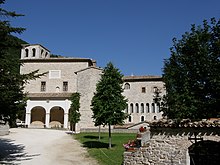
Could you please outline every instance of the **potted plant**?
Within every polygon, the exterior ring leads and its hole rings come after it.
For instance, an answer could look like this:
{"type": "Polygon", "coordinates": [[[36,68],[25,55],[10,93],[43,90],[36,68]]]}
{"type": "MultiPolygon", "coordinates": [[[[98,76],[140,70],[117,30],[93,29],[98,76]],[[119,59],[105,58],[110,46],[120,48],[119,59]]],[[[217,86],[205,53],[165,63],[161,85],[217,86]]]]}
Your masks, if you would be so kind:
{"type": "Polygon", "coordinates": [[[142,125],[139,129],[140,132],[145,132],[146,131],[146,127],[145,129],[142,125]]]}

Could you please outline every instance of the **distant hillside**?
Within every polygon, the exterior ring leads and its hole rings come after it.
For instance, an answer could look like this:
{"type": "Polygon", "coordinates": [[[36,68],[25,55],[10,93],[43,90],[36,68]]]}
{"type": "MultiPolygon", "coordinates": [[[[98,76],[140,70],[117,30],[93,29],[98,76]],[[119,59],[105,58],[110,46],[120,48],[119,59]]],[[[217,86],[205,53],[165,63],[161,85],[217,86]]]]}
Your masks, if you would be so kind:
{"type": "Polygon", "coordinates": [[[19,62],[21,52],[22,44],[28,44],[27,42],[23,40],[11,35],[8,40],[10,47],[8,49],[7,58],[11,60],[14,65],[16,65],[15,67],[15,71],[18,72],[19,72],[20,68],[20,66],[18,60],[19,62]]]}

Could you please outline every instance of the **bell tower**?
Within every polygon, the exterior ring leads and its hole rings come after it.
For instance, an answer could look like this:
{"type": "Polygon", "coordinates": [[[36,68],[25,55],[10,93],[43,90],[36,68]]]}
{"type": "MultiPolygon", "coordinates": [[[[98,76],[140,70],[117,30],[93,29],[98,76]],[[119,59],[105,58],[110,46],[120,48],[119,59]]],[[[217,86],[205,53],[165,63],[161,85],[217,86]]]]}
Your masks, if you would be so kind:
{"type": "Polygon", "coordinates": [[[50,51],[46,48],[39,44],[24,44],[21,50],[21,59],[41,59],[50,58],[50,51]]]}

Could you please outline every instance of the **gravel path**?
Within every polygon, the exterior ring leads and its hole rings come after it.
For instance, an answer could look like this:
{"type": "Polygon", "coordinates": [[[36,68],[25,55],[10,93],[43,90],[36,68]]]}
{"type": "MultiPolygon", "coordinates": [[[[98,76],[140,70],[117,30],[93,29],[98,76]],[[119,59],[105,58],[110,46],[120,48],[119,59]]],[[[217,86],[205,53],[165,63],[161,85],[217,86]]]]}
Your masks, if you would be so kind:
{"type": "Polygon", "coordinates": [[[36,165],[97,165],[97,162],[93,159],[89,157],[87,152],[85,148],[82,148],[80,143],[74,139],[64,131],[59,130],[41,129],[31,129],[19,128],[10,129],[10,134],[5,136],[0,136],[0,164],[7,164],[36,165]]]}

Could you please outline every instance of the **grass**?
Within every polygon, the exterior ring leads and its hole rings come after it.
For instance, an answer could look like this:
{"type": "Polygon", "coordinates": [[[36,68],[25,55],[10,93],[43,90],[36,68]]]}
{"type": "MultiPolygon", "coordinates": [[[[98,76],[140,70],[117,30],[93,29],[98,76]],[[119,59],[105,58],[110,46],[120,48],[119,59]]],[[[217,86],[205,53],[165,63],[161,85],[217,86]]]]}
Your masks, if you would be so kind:
{"type": "Polygon", "coordinates": [[[83,147],[86,147],[88,150],[90,156],[94,158],[98,161],[100,165],[121,165],[123,160],[123,155],[124,149],[123,144],[128,142],[128,140],[130,140],[135,139],[136,135],[137,134],[131,133],[112,133],[112,148],[110,149],[108,149],[109,144],[108,143],[108,133],[101,133],[101,139],[102,140],[98,141],[98,133],[81,133],[73,136],[73,137],[83,144],[83,147]]]}

